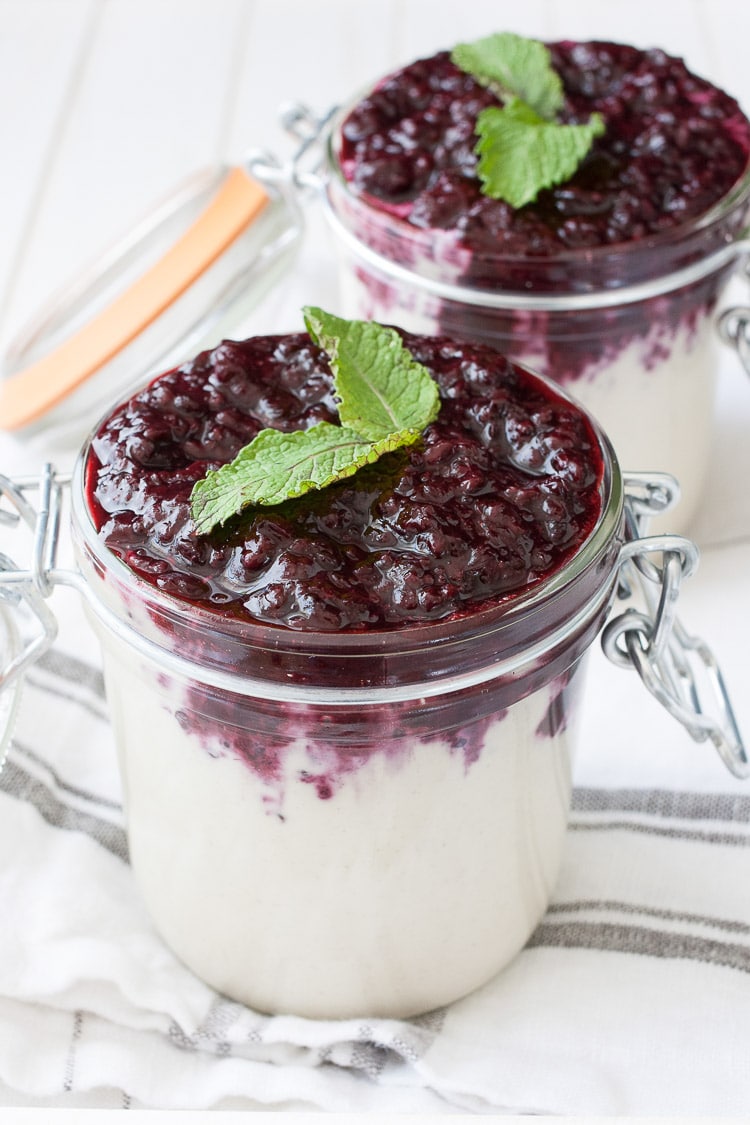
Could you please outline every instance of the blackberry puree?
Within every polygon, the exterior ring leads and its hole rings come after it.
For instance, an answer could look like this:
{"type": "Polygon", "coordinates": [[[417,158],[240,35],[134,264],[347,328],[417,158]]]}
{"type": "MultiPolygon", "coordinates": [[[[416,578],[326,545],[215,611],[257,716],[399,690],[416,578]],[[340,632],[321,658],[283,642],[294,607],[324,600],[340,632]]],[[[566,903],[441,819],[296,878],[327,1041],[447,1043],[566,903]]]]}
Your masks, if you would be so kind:
{"type": "MultiPolygon", "coordinates": [[[[481,260],[484,253],[521,257],[553,257],[565,251],[641,240],[696,220],[725,195],[746,171],[750,149],[750,124],[732,97],[689,72],[683,62],[659,50],[642,51],[624,44],[562,42],[548,44],[552,66],[562,80],[565,96],[560,122],[583,123],[595,111],[603,116],[607,128],[569,181],[541,192],[536,201],[518,209],[482,194],[476,172],[475,123],[482,108],[499,104],[492,92],[452,64],[448,51],[416,62],[385,79],[349,113],[341,128],[340,164],[348,181],[372,206],[388,210],[419,229],[454,229],[481,260]]],[[[484,280],[477,264],[477,275],[470,269],[466,280],[484,280]]],[[[522,285],[529,275],[515,278],[522,285]]]]}
{"type": "Polygon", "coordinates": [[[602,463],[598,443],[585,416],[543,384],[491,350],[402,333],[406,346],[439,382],[442,408],[418,447],[385,456],[350,479],[296,500],[243,514],[209,537],[195,535],[188,502],[195,481],[234,457],[264,426],[287,431],[338,420],[328,357],[303,334],[226,342],[181,368],[162,376],[109,417],[94,438],[87,472],[89,505],[102,540],[130,569],[165,593],[207,607],[217,615],[321,632],[395,629],[470,613],[523,592],[561,567],[588,535],[599,516],[602,463]]]}

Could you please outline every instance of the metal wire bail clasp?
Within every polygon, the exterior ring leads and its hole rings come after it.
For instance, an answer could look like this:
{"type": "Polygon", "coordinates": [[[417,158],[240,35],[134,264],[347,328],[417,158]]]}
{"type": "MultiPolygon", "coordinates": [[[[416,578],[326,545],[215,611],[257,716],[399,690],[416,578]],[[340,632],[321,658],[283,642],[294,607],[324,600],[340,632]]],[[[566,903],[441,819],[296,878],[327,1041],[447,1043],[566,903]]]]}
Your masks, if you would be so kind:
{"type": "MultiPolygon", "coordinates": [[[[735,306],[725,310],[720,317],[718,323],[719,332],[723,340],[735,348],[746,371],[750,376],[750,306],[735,306]]],[[[746,281],[750,284],[750,239],[746,239],[737,244],[743,256],[743,264],[740,272],[744,275],[746,281]]]]}
{"type": "MultiPolygon", "coordinates": [[[[602,646],[609,659],[618,666],[635,668],[648,690],[685,728],[696,742],[711,740],[731,774],[742,779],[750,778],[750,763],[718,662],[704,639],[691,635],[677,618],[676,609],[682,580],[694,573],[699,556],[697,547],[688,539],[674,535],[638,537],[645,524],[647,502],[643,493],[649,477],[626,477],[628,537],[620,553],[619,597],[633,602],[603,629],[602,646]]],[[[654,510],[664,511],[664,490],[668,478],[661,478],[654,490],[654,510]]]]}
{"type": "Polygon", "coordinates": [[[23,645],[11,658],[6,667],[0,667],[0,691],[15,683],[27,667],[41,656],[51,645],[57,634],[57,622],[47,603],[58,576],[55,570],[63,490],[70,480],[69,475],[59,475],[48,463],[39,478],[21,478],[16,481],[0,474],[0,526],[15,529],[25,525],[30,529],[33,539],[31,563],[27,569],[20,568],[7,554],[0,552],[0,603],[18,613],[26,608],[36,626],[23,645]],[[27,500],[27,492],[38,489],[38,500],[36,508],[27,500]]]}
{"type": "Polygon", "coordinates": [[[320,116],[316,115],[311,108],[295,101],[281,108],[280,123],[287,134],[298,144],[290,160],[283,162],[273,154],[263,150],[253,149],[245,155],[245,163],[249,171],[262,182],[292,196],[319,191],[324,184],[322,172],[325,160],[324,142],[330,123],[339,109],[335,105],[320,116]]]}

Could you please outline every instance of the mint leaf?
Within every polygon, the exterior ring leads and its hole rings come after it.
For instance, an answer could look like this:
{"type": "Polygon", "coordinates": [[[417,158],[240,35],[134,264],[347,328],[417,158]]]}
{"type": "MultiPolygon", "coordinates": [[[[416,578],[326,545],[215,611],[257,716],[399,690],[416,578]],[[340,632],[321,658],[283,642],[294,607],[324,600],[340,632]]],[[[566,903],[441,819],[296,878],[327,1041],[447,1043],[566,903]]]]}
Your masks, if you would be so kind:
{"type": "Polygon", "coordinates": [[[534,200],[542,189],[565,181],[574,173],[596,137],[604,133],[604,124],[600,114],[592,114],[588,123],[579,125],[552,124],[545,121],[532,109],[518,98],[513,98],[504,108],[488,107],[481,112],[477,121],[478,142],[475,150],[480,158],[477,168],[484,194],[503,200],[518,208],[534,200]]]}
{"type": "Polygon", "coordinates": [[[308,307],[304,311],[309,333],[329,354],[335,389],[340,402],[341,427],[323,421],[307,430],[285,432],[264,428],[231,462],[207,473],[204,478],[196,482],[191,493],[191,512],[198,534],[206,534],[250,505],[270,506],[327,486],[350,476],[385,453],[416,443],[425,427],[436,418],[440,407],[439,390],[429,371],[411,356],[395,330],[368,322],[343,320],[318,308],[308,307]]]}
{"type": "Polygon", "coordinates": [[[305,431],[284,432],[265,428],[229,463],[207,473],[206,477],[195,484],[191,497],[193,519],[200,534],[204,534],[250,505],[270,506],[329,485],[352,475],[360,468],[378,459],[382,454],[419,440],[419,431],[411,431],[389,434],[374,442],[368,441],[349,428],[322,422],[305,431]]]}
{"type": "Polygon", "coordinates": [[[541,117],[551,121],[563,106],[564,97],[561,79],[552,68],[550,52],[541,42],[507,32],[494,34],[470,44],[458,44],[450,55],[455,65],[495,91],[502,100],[514,95],[521,99],[541,117]]]}
{"type": "Polygon", "coordinates": [[[413,430],[419,432],[436,417],[440,406],[438,388],[427,369],[412,357],[395,330],[375,323],[358,320],[348,321],[313,307],[306,307],[303,311],[308,332],[316,343],[328,352],[339,402],[339,414],[342,424],[373,441],[392,433],[413,430]]]}
{"type": "Polygon", "coordinates": [[[535,200],[540,191],[570,178],[590,149],[594,139],[604,133],[604,122],[599,114],[592,114],[587,123],[579,125],[564,124],[554,120],[564,106],[564,92],[561,80],[552,67],[550,53],[543,43],[510,33],[498,33],[469,44],[458,44],[450,56],[456,65],[495,92],[504,105],[484,109],[477,118],[476,132],[479,139],[475,147],[479,159],[477,170],[484,195],[505,201],[517,208],[535,200]]]}

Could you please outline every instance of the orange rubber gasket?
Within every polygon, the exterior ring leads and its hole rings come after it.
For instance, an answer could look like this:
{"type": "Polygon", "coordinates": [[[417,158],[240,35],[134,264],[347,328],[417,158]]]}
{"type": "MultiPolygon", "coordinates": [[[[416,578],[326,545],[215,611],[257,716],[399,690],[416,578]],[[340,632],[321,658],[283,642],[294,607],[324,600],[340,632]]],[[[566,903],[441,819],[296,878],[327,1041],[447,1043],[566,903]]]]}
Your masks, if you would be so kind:
{"type": "Polygon", "coordinates": [[[98,371],[152,323],[193,284],[262,211],[270,199],[262,185],[240,167],[230,170],[214,196],[202,212],[162,257],[90,321],[40,360],[0,381],[0,430],[15,430],[35,421],[98,371]]]}

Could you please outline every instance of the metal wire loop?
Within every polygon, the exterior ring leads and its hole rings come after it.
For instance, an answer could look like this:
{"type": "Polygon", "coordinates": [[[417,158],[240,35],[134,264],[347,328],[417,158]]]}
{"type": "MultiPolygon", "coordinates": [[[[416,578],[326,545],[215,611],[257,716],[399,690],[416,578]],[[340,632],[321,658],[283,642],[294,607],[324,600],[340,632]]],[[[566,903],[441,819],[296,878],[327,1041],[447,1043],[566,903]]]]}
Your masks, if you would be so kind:
{"type": "Polygon", "coordinates": [[[746,371],[750,376],[750,307],[733,307],[725,311],[721,316],[718,323],[720,333],[723,340],[735,348],[746,371]]]}
{"type": "Polygon", "coordinates": [[[4,526],[17,527],[25,523],[32,534],[33,541],[30,565],[25,569],[17,565],[9,555],[0,553],[0,600],[16,608],[24,607],[30,613],[35,629],[5,667],[0,667],[0,691],[17,682],[26,668],[51,646],[57,634],[57,622],[46,601],[55,585],[55,567],[63,489],[69,482],[70,476],[56,473],[53,466],[46,464],[39,478],[23,478],[16,480],[0,475],[0,521],[4,526]],[[25,497],[29,490],[38,490],[38,502],[35,508],[25,497]]]}
{"type": "Polygon", "coordinates": [[[325,135],[330,122],[339,109],[336,105],[320,116],[316,115],[310,107],[296,101],[283,107],[280,114],[280,122],[285,131],[296,141],[298,146],[289,162],[283,162],[271,153],[259,150],[252,150],[245,155],[245,163],[249,171],[263,182],[282,188],[318,191],[323,184],[322,171],[324,160],[324,149],[320,142],[325,135]]]}
{"type": "MultiPolygon", "coordinates": [[[[636,635],[641,649],[650,659],[657,661],[662,658],[672,638],[680,587],[683,577],[689,576],[694,569],[696,552],[683,551],[681,537],[652,537],[626,544],[621,553],[620,569],[626,569],[629,564],[640,565],[642,578],[653,584],[653,590],[648,590],[641,582],[640,587],[645,608],[637,609],[632,606],[606,626],[602,638],[602,644],[607,657],[622,668],[632,663],[628,642],[630,636],[636,635]],[[664,558],[661,566],[651,563],[645,568],[646,554],[652,550],[660,552],[664,558]],[[673,538],[679,542],[675,550],[662,551],[662,541],[673,538]]],[[[627,582],[627,597],[631,597],[636,583],[627,582]]]]}
{"type": "MultiPolygon", "coordinates": [[[[750,760],[741,736],[726,685],[716,658],[705,641],[690,634],[677,618],[676,611],[682,580],[694,573],[698,560],[698,550],[692,542],[677,536],[655,536],[628,540],[621,550],[619,591],[620,597],[634,602],[606,626],[602,634],[602,646],[607,657],[619,667],[634,667],[650,694],[698,741],[710,740],[731,773],[740,778],[750,777],[750,760]]],[[[637,529],[641,515],[631,510],[627,527],[637,529]]],[[[642,504],[642,493],[637,493],[637,503],[642,504]]]]}
{"type": "MultiPolygon", "coordinates": [[[[736,306],[726,309],[720,316],[718,322],[719,333],[724,342],[735,348],[746,371],[750,376],[750,306],[736,306]]],[[[750,284],[750,252],[746,252],[743,265],[740,271],[744,276],[745,280],[750,284]]]]}

